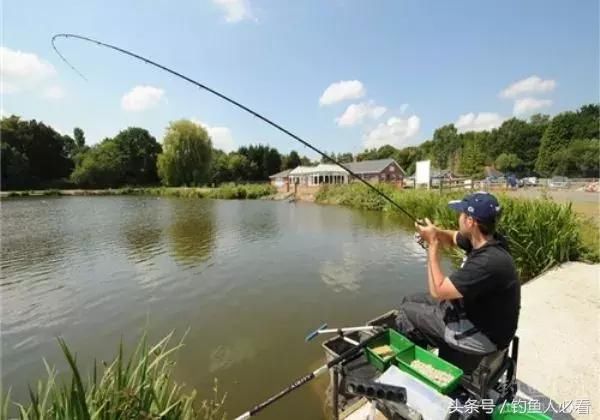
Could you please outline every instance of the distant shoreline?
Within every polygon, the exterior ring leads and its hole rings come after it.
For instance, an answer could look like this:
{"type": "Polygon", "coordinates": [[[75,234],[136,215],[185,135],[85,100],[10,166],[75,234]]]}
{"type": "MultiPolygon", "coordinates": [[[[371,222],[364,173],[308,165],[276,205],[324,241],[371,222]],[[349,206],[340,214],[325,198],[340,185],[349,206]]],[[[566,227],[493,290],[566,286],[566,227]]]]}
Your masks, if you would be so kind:
{"type": "Polygon", "coordinates": [[[56,189],[32,190],[0,191],[0,198],[5,199],[25,197],[46,197],[57,196],[61,197],[78,196],[112,196],[135,195],[165,196],[199,198],[242,199],[256,199],[276,195],[275,188],[267,184],[246,184],[234,185],[228,184],[216,188],[204,187],[130,187],[98,189],[56,189]]]}

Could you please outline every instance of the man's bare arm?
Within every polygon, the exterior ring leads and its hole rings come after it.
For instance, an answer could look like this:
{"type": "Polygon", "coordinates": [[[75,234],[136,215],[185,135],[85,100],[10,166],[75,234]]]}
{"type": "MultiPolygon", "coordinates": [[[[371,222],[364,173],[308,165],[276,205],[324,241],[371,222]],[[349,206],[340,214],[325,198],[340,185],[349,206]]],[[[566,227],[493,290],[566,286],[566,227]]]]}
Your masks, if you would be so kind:
{"type": "Polygon", "coordinates": [[[442,271],[439,259],[439,246],[442,243],[434,239],[429,245],[428,252],[428,262],[427,266],[428,272],[428,287],[430,295],[437,300],[448,300],[457,299],[462,297],[461,293],[457,290],[449,278],[442,271]]]}
{"type": "Polygon", "coordinates": [[[456,246],[456,236],[458,232],[459,231],[450,230],[446,230],[438,229],[437,232],[437,237],[441,244],[442,245],[446,247],[455,246],[456,246]]]}

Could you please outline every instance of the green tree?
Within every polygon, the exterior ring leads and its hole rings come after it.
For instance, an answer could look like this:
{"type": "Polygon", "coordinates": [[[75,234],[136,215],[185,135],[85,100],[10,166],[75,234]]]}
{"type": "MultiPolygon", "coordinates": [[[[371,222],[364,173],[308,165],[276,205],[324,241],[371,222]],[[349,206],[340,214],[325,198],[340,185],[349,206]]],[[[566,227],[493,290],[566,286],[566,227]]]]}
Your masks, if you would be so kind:
{"type": "Polygon", "coordinates": [[[237,182],[241,182],[245,180],[250,167],[250,163],[247,158],[243,155],[238,153],[231,153],[228,157],[227,169],[230,174],[231,180],[237,182]]]}
{"type": "Polygon", "coordinates": [[[188,120],[180,120],[170,123],[163,141],[163,152],[158,155],[158,174],[163,184],[170,186],[192,186],[204,184],[208,181],[212,152],[212,144],[210,136],[204,128],[188,120]]]}
{"type": "Polygon", "coordinates": [[[35,120],[21,120],[19,116],[12,115],[1,120],[0,125],[2,150],[10,155],[10,171],[2,171],[2,186],[6,188],[21,187],[43,187],[54,181],[68,177],[73,168],[73,162],[68,153],[70,145],[67,136],[62,135],[49,126],[35,120]],[[18,173],[20,178],[16,179],[14,174],[18,173]]]}
{"type": "Polygon", "coordinates": [[[308,157],[304,156],[301,159],[301,165],[304,166],[312,166],[313,163],[312,162],[308,157]]]}
{"type": "Polygon", "coordinates": [[[460,148],[460,141],[458,136],[456,127],[452,124],[448,124],[435,130],[432,143],[432,160],[433,166],[442,169],[447,168],[451,163],[451,158],[456,150],[460,148]]]}
{"type": "Polygon", "coordinates": [[[263,173],[262,180],[268,180],[270,175],[280,172],[282,161],[280,153],[274,148],[269,148],[264,155],[263,166],[263,173]]]}
{"type": "Polygon", "coordinates": [[[543,128],[544,131],[547,126],[548,126],[551,120],[550,116],[545,114],[539,114],[539,113],[531,116],[529,122],[534,126],[543,128]]]}
{"type": "Polygon", "coordinates": [[[259,144],[240,147],[237,153],[245,156],[248,161],[248,172],[245,179],[253,181],[264,181],[269,179],[269,176],[280,171],[282,163],[281,156],[277,150],[265,145],[259,144]]]}
{"type": "Polygon", "coordinates": [[[584,177],[597,178],[600,171],[600,141],[595,138],[590,140],[573,140],[567,148],[558,152],[553,156],[552,165],[554,175],[562,175],[576,177],[584,177]]]}
{"type": "Polygon", "coordinates": [[[289,155],[285,156],[282,160],[282,170],[293,169],[302,164],[301,159],[299,155],[296,151],[292,150],[289,155]]]}
{"type": "Polygon", "coordinates": [[[498,156],[495,162],[495,166],[498,170],[503,171],[508,171],[512,172],[517,171],[522,164],[522,160],[515,154],[511,153],[503,153],[498,156]]]}
{"type": "Polygon", "coordinates": [[[119,146],[113,139],[107,138],[84,154],[81,160],[71,175],[71,180],[80,186],[101,188],[110,187],[117,187],[121,185],[123,180],[123,168],[122,155],[119,146]]]}
{"type": "Polygon", "coordinates": [[[375,153],[374,159],[385,159],[392,158],[398,151],[398,149],[393,146],[389,145],[384,145],[379,148],[375,153]]]}
{"type": "Polygon", "coordinates": [[[75,167],[80,164],[84,154],[90,149],[85,143],[85,138],[83,130],[79,127],[75,127],[73,131],[73,137],[68,136],[64,136],[65,142],[67,149],[67,154],[73,161],[75,167]]]}
{"type": "MultiPolygon", "coordinates": [[[[331,160],[321,155],[320,162],[326,164],[331,164],[332,162],[331,160]]],[[[336,156],[335,153],[332,153],[324,152],[324,154],[332,159],[336,160],[336,156]]]]}
{"type": "Polygon", "coordinates": [[[485,164],[486,155],[485,150],[485,143],[487,142],[488,134],[487,132],[468,132],[461,134],[461,137],[463,144],[459,168],[459,172],[464,175],[471,176],[478,176],[483,175],[483,168],[485,164]]]}
{"type": "Polygon", "coordinates": [[[537,158],[542,137],[545,130],[544,116],[533,116],[534,123],[530,123],[516,118],[512,118],[503,122],[499,128],[491,132],[486,150],[490,160],[495,162],[501,154],[506,153],[516,155],[522,162],[518,169],[522,172],[531,172],[535,166],[535,162],[537,158]]]}
{"type": "Polygon", "coordinates": [[[577,123],[573,133],[573,139],[596,139],[600,138],[600,104],[589,104],[581,107],[577,112],[577,123]]]}
{"type": "Polygon", "coordinates": [[[73,137],[75,141],[76,146],[80,149],[84,147],[85,143],[85,137],[84,133],[82,129],[78,127],[75,127],[73,131],[73,137]]]}
{"type": "Polygon", "coordinates": [[[26,181],[29,174],[29,161],[27,156],[17,150],[12,146],[4,142],[2,142],[0,146],[1,168],[1,184],[2,188],[18,188],[26,186],[26,181]]]}
{"type": "Polygon", "coordinates": [[[137,127],[130,127],[121,131],[114,138],[114,142],[118,145],[120,157],[122,178],[122,183],[134,185],[152,184],[158,182],[157,165],[157,157],[162,150],[161,146],[156,140],[147,130],[137,127]]]}
{"type": "Polygon", "coordinates": [[[341,163],[349,163],[353,162],[354,159],[352,153],[347,153],[340,153],[338,156],[338,161],[341,163]]]}
{"type": "Polygon", "coordinates": [[[557,160],[556,155],[567,148],[574,135],[577,124],[577,114],[573,112],[564,112],[554,117],[543,135],[538,157],[536,162],[535,169],[540,175],[549,176],[553,174],[557,160]]]}
{"type": "Polygon", "coordinates": [[[228,155],[221,150],[215,148],[212,153],[212,158],[210,174],[210,182],[217,185],[224,182],[231,182],[231,175],[228,168],[228,155]]]}
{"type": "Polygon", "coordinates": [[[418,147],[410,146],[397,151],[393,156],[393,157],[399,165],[400,167],[404,169],[407,174],[413,174],[415,170],[416,164],[422,154],[418,147]]]}

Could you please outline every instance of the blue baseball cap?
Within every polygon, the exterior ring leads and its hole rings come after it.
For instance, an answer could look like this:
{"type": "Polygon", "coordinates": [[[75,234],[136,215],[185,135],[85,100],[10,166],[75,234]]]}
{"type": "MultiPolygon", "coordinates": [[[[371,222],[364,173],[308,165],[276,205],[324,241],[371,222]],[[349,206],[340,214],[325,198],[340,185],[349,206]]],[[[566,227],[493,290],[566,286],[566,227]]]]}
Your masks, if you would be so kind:
{"type": "Polygon", "coordinates": [[[494,223],[501,212],[501,207],[497,199],[492,194],[485,192],[476,192],[478,193],[471,194],[460,200],[454,200],[449,202],[449,207],[454,210],[466,214],[483,223],[494,223]]]}

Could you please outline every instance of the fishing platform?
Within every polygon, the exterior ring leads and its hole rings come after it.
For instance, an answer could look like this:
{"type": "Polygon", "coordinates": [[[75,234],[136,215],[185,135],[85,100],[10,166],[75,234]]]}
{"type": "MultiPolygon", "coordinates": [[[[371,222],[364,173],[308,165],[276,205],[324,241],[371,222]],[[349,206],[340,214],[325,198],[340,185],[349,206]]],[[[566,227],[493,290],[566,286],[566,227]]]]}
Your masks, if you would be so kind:
{"type": "MultiPolygon", "coordinates": [[[[422,420],[437,419],[548,419],[541,413],[527,413],[527,417],[519,417],[511,403],[517,392],[516,372],[518,353],[518,336],[514,339],[509,347],[485,356],[466,356],[449,348],[435,349],[423,349],[393,330],[397,313],[394,309],[370,321],[365,325],[385,328],[385,332],[362,351],[329,369],[330,383],[327,390],[327,405],[334,419],[358,420],[393,419],[422,420]],[[445,372],[449,380],[442,383],[413,368],[415,360],[440,372],[445,372]],[[390,347],[394,353],[389,357],[379,357],[374,350],[378,346],[390,347]],[[508,410],[500,412],[500,406],[508,410]]],[[[372,331],[353,331],[347,333],[341,332],[322,343],[328,362],[351,350],[359,342],[363,342],[376,334],[372,331]]]]}

